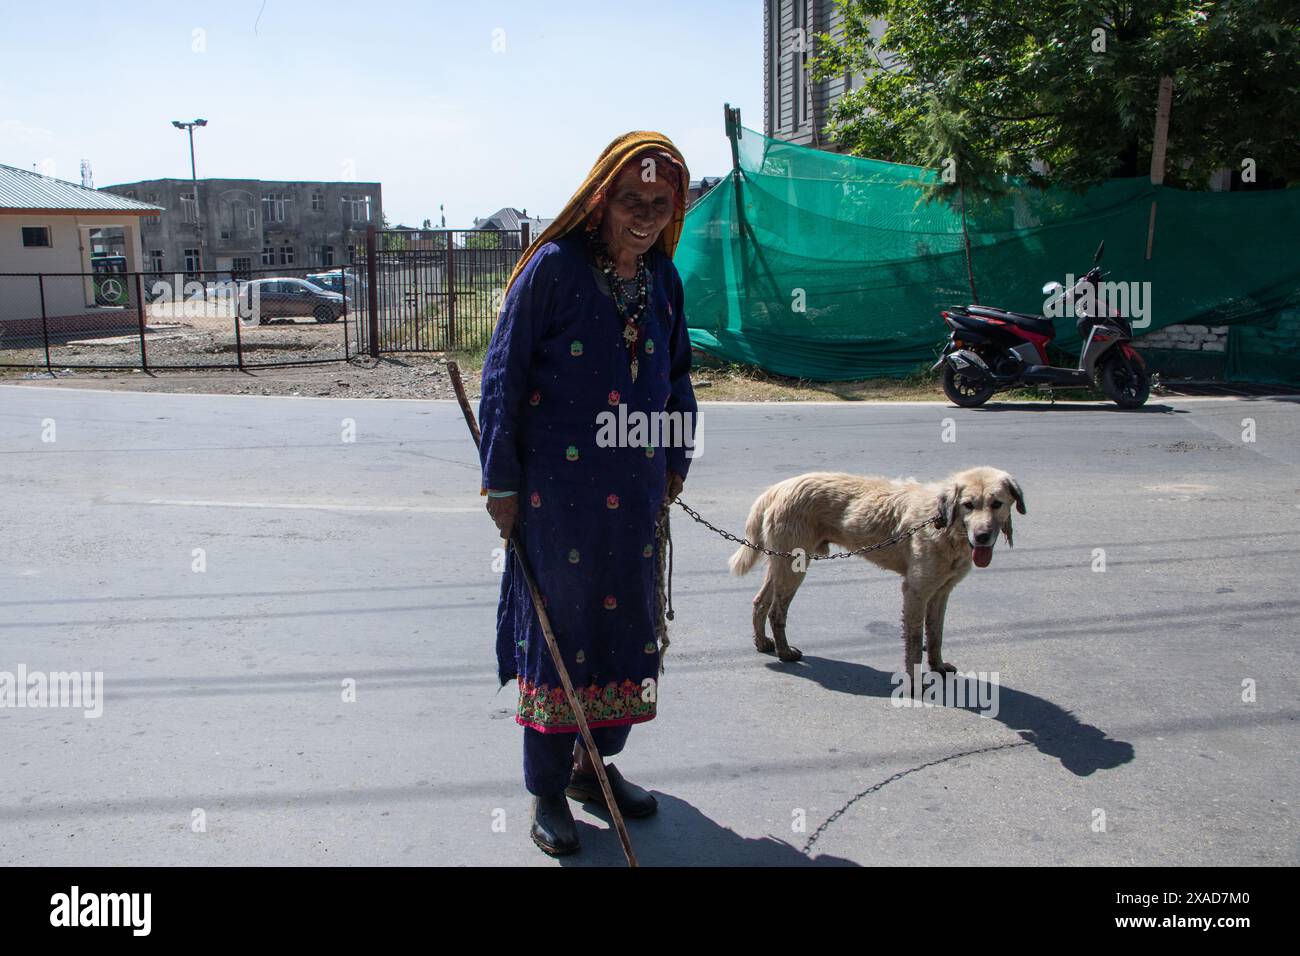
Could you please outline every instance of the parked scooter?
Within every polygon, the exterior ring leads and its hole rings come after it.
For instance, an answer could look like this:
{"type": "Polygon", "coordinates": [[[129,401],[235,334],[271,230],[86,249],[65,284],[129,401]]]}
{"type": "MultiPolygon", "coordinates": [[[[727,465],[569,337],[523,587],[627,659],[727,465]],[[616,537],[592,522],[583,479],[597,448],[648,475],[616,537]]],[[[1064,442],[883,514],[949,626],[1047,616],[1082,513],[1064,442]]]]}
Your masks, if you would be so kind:
{"type": "Polygon", "coordinates": [[[1056,294],[1047,306],[1069,301],[1078,316],[1076,328],[1082,343],[1077,368],[1050,367],[1045,348],[1057,334],[1051,318],[974,305],[953,308],[940,314],[952,331],[943,353],[930,371],[943,367],[943,389],[948,398],[959,407],[981,406],[997,391],[1034,385],[1051,389],[1086,388],[1098,383],[1106,396],[1124,409],[1140,408],[1149,397],[1150,379],[1144,360],[1130,343],[1133,337],[1131,325],[1112,308],[1104,309],[1100,295],[1102,274],[1099,265],[1104,249],[1104,240],[1096,251],[1092,268],[1069,290],[1056,281],[1043,286],[1044,295],[1056,294]],[[1104,310],[1110,314],[1093,315],[1104,310]]]}

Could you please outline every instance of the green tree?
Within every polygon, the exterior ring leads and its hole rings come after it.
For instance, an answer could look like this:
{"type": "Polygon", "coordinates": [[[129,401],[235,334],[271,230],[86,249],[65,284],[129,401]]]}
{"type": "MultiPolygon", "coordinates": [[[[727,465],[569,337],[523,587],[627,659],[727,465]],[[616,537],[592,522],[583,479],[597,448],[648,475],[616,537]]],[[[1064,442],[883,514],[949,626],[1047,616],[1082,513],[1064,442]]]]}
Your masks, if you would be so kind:
{"type": "Polygon", "coordinates": [[[465,249],[503,249],[501,232],[491,229],[468,231],[465,236],[465,249]]]}
{"type": "Polygon", "coordinates": [[[852,72],[866,77],[863,85],[845,94],[830,114],[831,136],[852,154],[937,168],[952,159],[957,181],[937,184],[934,195],[997,193],[1010,177],[1082,188],[1114,176],[1144,175],[1149,168],[1158,85],[1165,74],[1174,80],[1166,182],[1201,189],[1212,171],[1224,167],[1240,171],[1244,159],[1254,160],[1260,175],[1300,182],[1300,6],[1292,0],[1083,0],[837,0],[845,13],[844,38],[837,44],[824,34],[816,36],[812,70],[821,79],[852,72]],[[1036,158],[1049,165],[1045,178],[1031,165],[1036,158]],[[883,36],[872,37],[872,22],[885,21],[883,36]]]}

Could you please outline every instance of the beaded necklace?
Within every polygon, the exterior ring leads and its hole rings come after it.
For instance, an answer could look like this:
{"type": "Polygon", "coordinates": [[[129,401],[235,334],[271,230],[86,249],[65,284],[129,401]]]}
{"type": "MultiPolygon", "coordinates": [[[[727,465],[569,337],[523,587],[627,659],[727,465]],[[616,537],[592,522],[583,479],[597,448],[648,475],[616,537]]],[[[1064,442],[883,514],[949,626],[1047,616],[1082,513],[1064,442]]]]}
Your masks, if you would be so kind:
{"type": "Polygon", "coordinates": [[[645,329],[640,320],[646,309],[648,296],[648,273],[643,256],[639,255],[636,260],[636,275],[631,279],[624,279],[618,275],[616,266],[605,242],[598,232],[593,231],[588,235],[591,251],[598,268],[607,279],[617,312],[624,323],[623,337],[628,353],[631,381],[636,382],[638,371],[638,348],[645,334],[645,329]],[[629,295],[628,289],[635,282],[635,295],[629,295]]]}

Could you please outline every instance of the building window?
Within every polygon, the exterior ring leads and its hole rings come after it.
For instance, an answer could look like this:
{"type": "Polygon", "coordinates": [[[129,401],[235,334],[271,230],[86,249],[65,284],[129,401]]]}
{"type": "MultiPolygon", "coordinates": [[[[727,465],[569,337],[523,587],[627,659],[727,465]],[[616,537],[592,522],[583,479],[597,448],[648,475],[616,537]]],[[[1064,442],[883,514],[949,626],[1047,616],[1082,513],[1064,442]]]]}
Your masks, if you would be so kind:
{"type": "Polygon", "coordinates": [[[220,238],[224,240],[228,240],[232,238],[232,230],[228,227],[223,227],[220,231],[220,238]]]}
{"type": "Polygon", "coordinates": [[[334,265],[334,247],[331,245],[325,245],[320,248],[321,264],[325,266],[330,266],[334,265]]]}
{"type": "Polygon", "coordinates": [[[324,196],[322,192],[318,191],[313,191],[311,195],[311,207],[312,211],[320,211],[324,209],[324,196]]]}
{"type": "Polygon", "coordinates": [[[247,228],[251,231],[255,231],[257,226],[256,210],[252,209],[248,209],[246,212],[247,222],[247,228]]]}
{"type": "Polygon", "coordinates": [[[370,222],[370,196],[342,196],[345,222],[370,222]]]}
{"type": "Polygon", "coordinates": [[[41,226],[36,227],[22,227],[22,243],[24,247],[50,247],[51,243],[49,227],[41,226]]]}
{"type": "Polygon", "coordinates": [[[158,199],[157,193],[150,193],[146,195],[146,202],[150,204],[156,204],[158,199]]]}
{"type": "Polygon", "coordinates": [[[247,278],[251,271],[251,258],[242,257],[232,259],[231,275],[232,279],[236,279],[247,278]]]}
{"type": "Polygon", "coordinates": [[[124,190],[124,197],[133,200],[137,199],[135,190],[124,190]]]}
{"type": "Polygon", "coordinates": [[[178,197],[181,205],[182,221],[185,223],[195,223],[196,219],[197,207],[193,193],[183,193],[178,197]]]}
{"type": "Polygon", "coordinates": [[[289,197],[282,193],[269,193],[262,196],[262,216],[263,222],[277,223],[286,221],[286,205],[289,197]]]}
{"type": "Polygon", "coordinates": [[[200,250],[196,248],[187,248],[183,250],[184,256],[184,266],[186,273],[198,273],[201,267],[200,250]]]}
{"type": "Polygon", "coordinates": [[[164,250],[150,250],[150,263],[152,272],[162,272],[164,268],[164,250]]]}
{"type": "Polygon", "coordinates": [[[293,265],[295,261],[295,248],[291,245],[284,245],[280,247],[279,256],[279,264],[284,265],[293,265]]]}
{"type": "Polygon", "coordinates": [[[263,246],[261,253],[261,264],[264,266],[269,266],[274,265],[275,261],[273,248],[269,246],[263,246]]]}

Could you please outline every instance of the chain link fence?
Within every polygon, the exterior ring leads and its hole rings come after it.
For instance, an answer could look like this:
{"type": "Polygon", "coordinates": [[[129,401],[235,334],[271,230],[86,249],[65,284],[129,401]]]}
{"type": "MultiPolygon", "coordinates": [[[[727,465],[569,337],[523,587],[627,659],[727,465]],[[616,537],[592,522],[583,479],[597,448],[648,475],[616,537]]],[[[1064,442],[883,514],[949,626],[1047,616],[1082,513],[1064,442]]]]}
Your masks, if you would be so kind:
{"type": "Polygon", "coordinates": [[[0,273],[0,366],[50,369],[242,369],[345,361],[363,354],[484,349],[490,339],[508,278],[530,240],[527,224],[516,230],[368,230],[366,246],[350,265],[323,269],[278,266],[243,271],[35,273],[0,273]]]}
{"type": "Polygon", "coordinates": [[[209,271],[188,273],[123,272],[0,274],[0,365],[13,367],[87,369],[250,368],[343,361],[352,356],[354,279],[346,269],[322,270],[281,266],[239,273],[209,271]]]}

